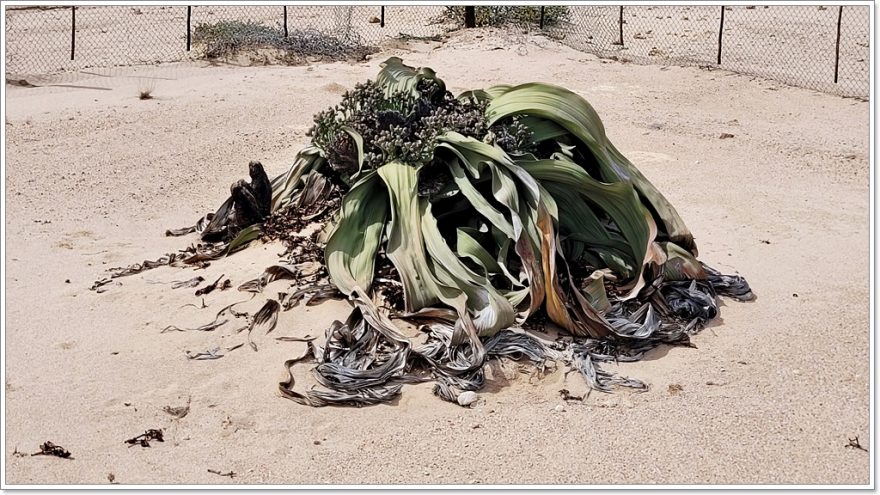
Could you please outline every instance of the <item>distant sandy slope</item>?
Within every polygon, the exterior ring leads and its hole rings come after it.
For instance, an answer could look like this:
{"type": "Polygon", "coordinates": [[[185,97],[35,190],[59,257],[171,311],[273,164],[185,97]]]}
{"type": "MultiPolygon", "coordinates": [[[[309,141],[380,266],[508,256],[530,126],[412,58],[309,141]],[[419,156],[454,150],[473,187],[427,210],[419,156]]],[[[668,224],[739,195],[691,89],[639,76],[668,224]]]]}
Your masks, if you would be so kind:
{"type": "MultiPolygon", "coordinates": [[[[191,9],[193,51],[186,50],[186,27],[187,9],[182,6],[101,6],[77,6],[75,57],[70,61],[71,9],[32,10],[6,10],[7,72],[31,80],[33,75],[80,68],[190,60],[205,50],[199,38],[199,26],[232,20],[255,22],[278,29],[284,16],[281,6],[196,6],[191,9]]],[[[821,5],[725,6],[722,69],[765,76],[842,95],[863,96],[869,95],[870,40],[870,6],[849,4],[841,11],[821,5]],[[834,81],[836,48],[839,52],[839,80],[834,81]],[[841,20],[839,48],[836,43],[838,14],[841,20]]],[[[628,5],[622,13],[616,5],[569,5],[567,21],[551,25],[549,15],[546,33],[573,47],[598,54],[646,63],[685,65],[714,65],[717,59],[721,9],[716,5],[628,5]],[[621,12],[624,24],[618,25],[621,12]],[[622,34],[624,45],[617,44],[622,34]]],[[[312,27],[330,35],[349,34],[372,46],[397,36],[434,37],[456,27],[456,23],[443,20],[446,7],[436,5],[384,6],[385,24],[369,22],[381,13],[378,6],[300,6],[286,6],[291,33],[312,27]]],[[[538,30],[535,24],[520,29],[538,30]]]]}
{"type": "MultiPolygon", "coordinates": [[[[5,362],[6,435],[5,444],[7,483],[107,483],[108,472],[120,483],[222,483],[230,481],[206,470],[235,471],[239,483],[729,483],[869,483],[869,454],[843,447],[855,435],[869,446],[869,225],[868,104],[722,72],[609,63],[535,37],[502,42],[470,32],[447,43],[390,49],[367,62],[307,67],[160,69],[153,101],[136,100],[136,81],[120,70],[109,77],[86,77],[63,87],[7,88],[5,362]],[[568,87],[588,98],[603,118],[610,137],[674,203],[696,236],[704,262],[746,275],[759,298],[752,304],[725,301],[720,321],[694,339],[698,348],[660,348],[641,363],[621,365],[618,371],[650,382],[649,393],[592,394],[586,402],[555,413],[561,387],[582,393],[581,378],[555,373],[542,379],[519,373],[513,363],[497,369],[478,407],[469,411],[431,396],[430,385],[408,386],[397,403],[375,407],[307,409],[277,396],[283,361],[300,353],[303,346],[258,335],[259,353],[243,347],[216,361],[188,361],[182,353],[240,342],[227,326],[212,333],[158,333],[166,325],[191,326],[210,321],[215,310],[242,297],[235,290],[207,296],[205,311],[182,305],[198,302],[189,289],[172,290],[162,283],[192,277],[190,270],[159,269],[128,278],[101,295],[87,289],[105,270],[180,248],[190,239],[164,238],[164,229],[186,225],[217,205],[251,159],[261,159],[272,175],[284,171],[302,145],[313,114],[337,101],[342,90],[375,75],[380,61],[390,54],[437,69],[454,91],[504,82],[549,81],[568,87]],[[12,451],[34,452],[46,439],[67,447],[76,460],[12,456],[12,451]],[[128,448],[122,440],[158,426],[166,429],[166,443],[128,448]],[[191,413],[175,421],[161,408],[184,405],[191,396],[191,413]],[[669,393],[670,384],[682,385],[682,393],[669,393]],[[719,141],[722,131],[736,137],[719,141]]],[[[345,303],[333,302],[284,314],[275,335],[315,335],[346,314],[345,303]]],[[[224,273],[238,285],[275,261],[279,245],[258,246],[209,267],[203,274],[209,281],[224,273]]]]}

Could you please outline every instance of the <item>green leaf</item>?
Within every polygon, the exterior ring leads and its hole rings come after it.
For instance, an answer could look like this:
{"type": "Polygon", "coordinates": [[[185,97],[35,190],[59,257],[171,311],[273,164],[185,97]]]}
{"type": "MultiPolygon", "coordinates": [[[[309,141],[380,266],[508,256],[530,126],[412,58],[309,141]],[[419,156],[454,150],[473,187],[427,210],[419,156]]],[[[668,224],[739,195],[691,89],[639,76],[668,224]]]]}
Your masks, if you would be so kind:
{"type": "Polygon", "coordinates": [[[439,84],[439,91],[445,92],[445,84],[436,74],[432,69],[424,67],[418,69],[405,65],[399,57],[391,57],[380,65],[381,69],[376,79],[377,83],[384,87],[386,96],[390,96],[397,93],[407,93],[418,96],[417,85],[420,80],[432,80],[439,84]]]}
{"type": "Polygon", "coordinates": [[[504,118],[515,115],[524,115],[540,117],[554,122],[584,143],[597,161],[601,171],[601,179],[606,182],[629,182],[651,204],[664,233],[673,241],[696,254],[696,247],[691,234],[676,211],[668,201],[644,176],[635,166],[621,154],[607,138],[604,127],[598,115],[588,102],[573,92],[561,87],[540,83],[529,83],[514,87],[494,97],[487,109],[487,117],[491,125],[504,118]]]}
{"type": "Polygon", "coordinates": [[[325,249],[325,262],[332,281],[344,294],[352,295],[357,287],[365,292],[369,290],[374,276],[376,256],[385,227],[385,223],[388,211],[388,197],[377,174],[373,172],[356,183],[343,198],[339,218],[327,242],[325,249]]]}
{"type": "Polygon", "coordinates": [[[430,269],[421,228],[421,215],[426,199],[417,196],[417,169],[397,161],[393,161],[380,167],[377,172],[386,185],[391,215],[387,228],[387,239],[386,254],[397,269],[403,285],[406,312],[414,312],[440,301],[441,293],[448,298],[456,297],[455,291],[441,291],[430,269]]]}
{"type": "Polygon", "coordinates": [[[689,252],[676,244],[669,242],[657,243],[666,256],[665,263],[663,263],[663,270],[664,280],[676,281],[689,280],[705,280],[707,275],[701,263],[689,252]]]}
{"type": "Polygon", "coordinates": [[[238,251],[244,248],[251,242],[259,238],[261,234],[261,224],[254,224],[243,229],[230,241],[226,248],[227,255],[238,251]]]}
{"type": "Polygon", "coordinates": [[[288,170],[288,171],[276,177],[271,181],[272,189],[272,198],[271,211],[277,211],[289,202],[296,190],[302,185],[302,176],[313,170],[320,168],[324,161],[322,157],[319,149],[313,146],[309,146],[298,153],[294,162],[288,170]]]}
{"type": "MultiPolygon", "coordinates": [[[[496,182],[496,190],[509,187],[509,180],[500,178],[501,170],[506,170],[516,182],[516,196],[509,192],[501,194],[495,198],[504,204],[510,213],[510,225],[513,234],[505,222],[492,223],[492,232],[499,231],[514,243],[514,249],[524,269],[529,288],[529,307],[521,313],[521,317],[525,318],[540,307],[545,298],[545,276],[543,268],[542,236],[537,222],[549,211],[555,211],[555,203],[548,194],[542,194],[541,187],[529,173],[520,167],[498,147],[455,133],[447,133],[440,137],[438,149],[447,148],[452,150],[461,161],[473,164],[482,164],[489,167],[496,182]],[[518,198],[518,203],[512,200],[518,198]]],[[[499,264],[506,258],[506,243],[498,242],[505,251],[505,255],[499,258],[499,264]]],[[[481,203],[480,199],[475,199],[475,203],[481,203]]]]}
{"type": "Polygon", "coordinates": [[[470,270],[458,257],[446,243],[431,212],[431,206],[425,201],[422,217],[422,230],[427,250],[433,260],[433,270],[440,282],[447,286],[456,287],[467,295],[467,308],[473,315],[473,322],[479,336],[490,336],[514,323],[515,311],[511,304],[491,283],[487,278],[470,270]]]}
{"type": "Polygon", "coordinates": [[[532,133],[532,139],[536,144],[546,140],[554,139],[570,134],[567,130],[556,123],[552,120],[542,118],[532,115],[527,115],[519,120],[520,122],[529,128],[532,133]]]}
{"type": "Polygon", "coordinates": [[[595,180],[582,168],[574,162],[550,159],[531,162],[520,162],[519,165],[541,182],[552,183],[575,190],[587,200],[595,204],[608,214],[618,227],[626,240],[633,259],[636,263],[636,274],[629,297],[634,296],[643,284],[642,275],[645,263],[649,261],[652,255],[651,244],[654,240],[654,230],[650,216],[640,201],[632,186],[627,182],[603,183],[595,180]]]}
{"type": "MultiPolygon", "coordinates": [[[[488,200],[474,187],[470,180],[466,175],[464,170],[456,160],[450,160],[446,162],[453,179],[460,190],[477,212],[512,239],[516,238],[513,225],[500,211],[490,204],[488,200]]],[[[464,162],[464,157],[459,153],[457,149],[450,147],[460,157],[464,162]]]]}
{"type": "Polygon", "coordinates": [[[483,269],[482,275],[488,277],[490,274],[502,272],[500,266],[488,251],[472,236],[467,232],[468,228],[456,228],[456,250],[459,256],[471,259],[483,269]]]}
{"type": "Polygon", "coordinates": [[[587,250],[598,254],[600,258],[622,278],[630,278],[633,274],[633,268],[636,264],[636,260],[632,254],[632,250],[626,240],[618,235],[609,232],[577,189],[546,181],[545,186],[548,192],[557,202],[562,213],[559,217],[560,234],[567,240],[577,241],[587,250]]]}
{"type": "Polygon", "coordinates": [[[596,270],[586,279],[583,293],[590,305],[594,308],[602,315],[609,310],[611,305],[607,298],[607,294],[604,285],[604,274],[601,270],[596,270]]]}
{"type": "Polygon", "coordinates": [[[473,99],[479,101],[487,101],[492,99],[492,96],[487,92],[483,90],[478,89],[476,90],[466,91],[461,93],[457,98],[459,100],[468,100],[473,99]]]}
{"type": "Polygon", "coordinates": [[[506,84],[501,84],[499,85],[495,85],[483,90],[489,97],[493,99],[505,93],[514,87],[506,84]]]}

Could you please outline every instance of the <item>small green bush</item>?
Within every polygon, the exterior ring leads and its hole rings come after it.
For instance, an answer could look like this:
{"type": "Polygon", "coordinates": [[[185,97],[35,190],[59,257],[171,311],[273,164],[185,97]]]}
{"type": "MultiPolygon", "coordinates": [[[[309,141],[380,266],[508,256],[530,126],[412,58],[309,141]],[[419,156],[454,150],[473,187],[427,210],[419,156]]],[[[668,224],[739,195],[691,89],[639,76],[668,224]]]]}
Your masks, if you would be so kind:
{"type": "Polygon", "coordinates": [[[223,21],[211,24],[203,23],[196,26],[193,31],[193,41],[195,45],[203,47],[205,57],[211,59],[230,57],[244,51],[272,48],[286,52],[288,61],[295,61],[303,57],[312,56],[335,60],[339,60],[351,58],[360,59],[373,51],[370,47],[365,46],[355,34],[349,33],[343,37],[337,37],[313,29],[301,30],[289,30],[287,38],[280,26],[273,27],[250,21],[239,21],[223,21]]]}
{"type": "Polygon", "coordinates": [[[278,46],[283,39],[283,33],[274,28],[249,21],[222,21],[213,24],[203,23],[196,26],[193,31],[193,43],[204,45],[204,53],[207,58],[216,58],[233,55],[243,49],[259,45],[270,46],[278,46]]]}
{"type": "MultiPolygon", "coordinates": [[[[507,24],[539,24],[541,15],[541,6],[512,6],[500,5],[498,6],[475,6],[476,26],[499,26],[507,24]]],[[[567,6],[544,6],[544,26],[552,26],[567,20],[569,15],[569,10],[567,6]]],[[[445,9],[443,17],[447,20],[463,25],[465,6],[450,6],[445,9]]]]}

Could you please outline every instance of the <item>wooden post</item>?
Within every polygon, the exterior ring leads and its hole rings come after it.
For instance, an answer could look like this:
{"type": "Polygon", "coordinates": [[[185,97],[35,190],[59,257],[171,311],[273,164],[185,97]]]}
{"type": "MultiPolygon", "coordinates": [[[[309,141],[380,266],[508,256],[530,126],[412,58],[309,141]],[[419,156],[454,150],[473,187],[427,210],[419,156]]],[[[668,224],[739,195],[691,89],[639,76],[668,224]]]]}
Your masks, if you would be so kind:
{"type": "Polygon", "coordinates": [[[76,6],[71,6],[71,15],[72,13],[71,20],[72,24],[71,25],[71,41],[70,56],[70,60],[73,61],[75,56],[75,41],[76,21],[75,14],[76,10],[76,6]]]}
{"type": "Polygon", "coordinates": [[[187,15],[186,38],[186,50],[188,53],[191,49],[191,11],[192,7],[187,5],[187,15]]]}
{"type": "Polygon", "coordinates": [[[544,29],[545,11],[545,6],[542,5],[540,8],[540,16],[539,27],[542,31],[544,29]]]}
{"type": "Polygon", "coordinates": [[[624,7],[620,5],[619,10],[619,43],[622,47],[624,45],[623,26],[623,15],[624,7]]]}
{"type": "Polygon", "coordinates": [[[380,28],[384,28],[385,26],[385,7],[381,5],[380,10],[380,28]]]}
{"type": "Polygon", "coordinates": [[[474,6],[466,6],[464,9],[464,15],[465,19],[464,20],[466,28],[472,28],[476,27],[476,23],[475,8],[474,6]]]}
{"type": "Polygon", "coordinates": [[[720,65],[722,58],[722,39],[724,27],[724,14],[725,8],[723,5],[721,8],[721,12],[720,25],[718,39],[717,64],[720,65]]]}
{"type": "Polygon", "coordinates": [[[843,6],[841,5],[839,8],[837,24],[837,31],[835,51],[834,81],[835,85],[838,83],[839,67],[839,58],[840,44],[841,30],[842,10],[843,6]]]}
{"type": "Polygon", "coordinates": [[[288,21],[287,10],[287,6],[283,6],[283,25],[284,39],[288,38],[289,33],[288,32],[288,21]]]}

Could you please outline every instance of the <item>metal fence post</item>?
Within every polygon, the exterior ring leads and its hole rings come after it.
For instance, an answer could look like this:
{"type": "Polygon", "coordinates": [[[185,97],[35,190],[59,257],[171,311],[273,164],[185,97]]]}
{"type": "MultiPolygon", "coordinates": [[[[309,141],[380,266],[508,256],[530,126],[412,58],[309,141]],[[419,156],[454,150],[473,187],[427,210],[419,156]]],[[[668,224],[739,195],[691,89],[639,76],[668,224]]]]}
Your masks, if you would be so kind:
{"type": "Polygon", "coordinates": [[[384,28],[385,26],[385,7],[381,5],[380,10],[380,28],[384,28]]]}
{"type": "Polygon", "coordinates": [[[191,49],[191,13],[192,7],[187,5],[187,14],[186,37],[186,50],[188,53],[191,49]]]}
{"type": "Polygon", "coordinates": [[[624,18],[623,20],[624,12],[624,7],[620,5],[619,10],[619,42],[620,46],[624,46],[623,24],[624,18]]]}
{"type": "Polygon", "coordinates": [[[539,27],[542,31],[544,29],[545,11],[545,6],[542,5],[540,8],[540,16],[539,27]]]}
{"type": "Polygon", "coordinates": [[[717,62],[720,66],[722,58],[722,39],[724,27],[724,14],[725,8],[723,5],[721,8],[720,26],[719,29],[718,41],[717,62]]]}
{"type": "Polygon", "coordinates": [[[465,6],[464,9],[464,20],[466,28],[472,28],[476,27],[476,23],[475,6],[465,6]]]}
{"type": "Polygon", "coordinates": [[[75,42],[76,20],[75,14],[76,10],[76,6],[71,6],[71,39],[70,60],[72,61],[74,60],[75,52],[75,42]]]}
{"type": "Polygon", "coordinates": [[[842,9],[843,8],[842,4],[839,8],[837,24],[837,30],[835,50],[834,82],[836,84],[838,83],[839,67],[839,57],[840,43],[841,31],[842,9]]]}
{"type": "Polygon", "coordinates": [[[287,6],[283,6],[283,24],[284,38],[288,38],[288,23],[287,6]]]}

